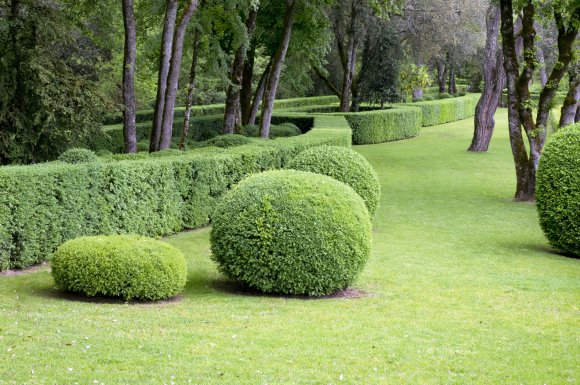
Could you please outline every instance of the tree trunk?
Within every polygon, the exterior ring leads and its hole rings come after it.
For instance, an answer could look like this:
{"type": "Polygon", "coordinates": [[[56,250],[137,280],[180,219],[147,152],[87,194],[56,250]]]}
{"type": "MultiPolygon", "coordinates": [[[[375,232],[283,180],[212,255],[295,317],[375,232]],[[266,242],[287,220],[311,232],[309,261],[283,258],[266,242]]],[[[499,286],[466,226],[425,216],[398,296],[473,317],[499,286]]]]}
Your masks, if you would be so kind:
{"type": "Polygon", "coordinates": [[[423,96],[423,89],[419,88],[415,89],[414,89],[412,94],[413,100],[421,99],[423,96]]]}
{"type": "Polygon", "coordinates": [[[442,66],[441,77],[438,79],[439,93],[445,93],[446,83],[447,78],[449,69],[447,64],[443,61],[442,60],[440,65],[442,66]]]}
{"type": "Polygon", "coordinates": [[[450,64],[449,76],[448,93],[453,95],[457,93],[456,80],[455,73],[455,69],[453,64],[450,64]]]}
{"type": "Polygon", "coordinates": [[[163,113],[165,102],[165,96],[173,42],[173,38],[176,21],[178,5],[178,0],[167,0],[162,38],[160,58],[157,88],[157,92],[156,101],[150,138],[150,143],[149,152],[158,151],[162,127],[163,113]]]}
{"type": "Polygon", "coordinates": [[[541,87],[544,88],[547,83],[547,74],[545,66],[545,58],[543,50],[539,48],[537,48],[537,57],[539,69],[541,87]]]}
{"type": "Polygon", "coordinates": [[[579,104],[576,111],[575,120],[574,118],[575,123],[579,123],[580,121],[580,102],[579,104]]]}
{"type": "Polygon", "coordinates": [[[256,49],[255,45],[252,45],[249,50],[244,65],[242,81],[242,87],[240,93],[240,105],[242,116],[242,124],[247,126],[252,108],[252,89],[253,75],[255,59],[255,53],[256,49]]]}
{"type": "Polygon", "coordinates": [[[259,111],[260,105],[262,101],[265,91],[266,84],[269,77],[273,60],[273,56],[269,62],[260,79],[256,90],[254,96],[250,113],[248,117],[247,125],[254,125],[259,111]]]}
{"type": "Polygon", "coordinates": [[[519,67],[516,50],[514,28],[512,3],[511,0],[500,0],[501,23],[502,45],[504,56],[504,67],[506,78],[508,93],[508,103],[509,129],[510,141],[516,172],[516,189],[515,198],[519,201],[534,200],[535,173],[532,173],[533,167],[532,163],[528,157],[522,134],[520,116],[518,110],[518,94],[516,88],[516,84],[518,79],[519,67]]]}
{"type": "Polygon", "coordinates": [[[190,117],[193,103],[193,99],[194,93],[196,86],[196,80],[197,66],[199,55],[201,39],[201,33],[199,29],[196,29],[194,37],[193,47],[192,62],[190,71],[188,91],[187,99],[186,104],[186,108],[184,114],[184,122],[179,147],[180,150],[184,151],[188,136],[190,125],[190,117]]]}
{"type": "Polygon", "coordinates": [[[498,106],[506,80],[503,65],[503,53],[498,44],[500,21],[500,10],[498,4],[492,2],[488,8],[486,24],[487,28],[487,34],[484,59],[483,60],[483,73],[484,79],[482,95],[477,103],[474,120],[474,135],[468,151],[479,152],[483,152],[488,151],[489,146],[493,133],[495,125],[494,115],[498,106]]]}
{"type": "Polygon", "coordinates": [[[123,0],[122,4],[123,8],[123,13],[125,36],[123,71],[123,98],[124,108],[123,112],[124,118],[124,148],[126,153],[133,153],[137,152],[136,126],[136,105],[134,84],[136,53],[136,25],[134,13],[133,0],[123,0]]]}
{"type": "MultiPolygon", "coordinates": [[[[227,95],[225,107],[223,130],[223,134],[233,134],[235,130],[235,126],[240,123],[238,117],[240,114],[241,105],[240,104],[240,93],[244,69],[244,62],[246,57],[247,45],[243,44],[237,50],[232,64],[230,80],[230,84],[227,91],[227,95]]],[[[246,23],[246,29],[248,37],[251,38],[252,35],[256,26],[257,9],[253,8],[249,13],[246,23]]]]}
{"type": "Polygon", "coordinates": [[[170,65],[167,81],[167,85],[165,99],[165,105],[163,111],[163,119],[162,128],[158,150],[162,150],[170,148],[173,131],[173,125],[175,106],[177,95],[180,68],[183,52],[183,48],[185,33],[188,25],[197,7],[198,0],[191,0],[181,16],[174,35],[170,65]]]}
{"type": "Polygon", "coordinates": [[[561,113],[559,125],[562,127],[572,124],[575,122],[578,109],[580,106],[579,99],[580,101],[580,62],[578,62],[574,65],[571,65],[568,70],[569,80],[569,89],[561,109],[561,113]]]}
{"type": "Polygon", "coordinates": [[[265,90],[260,126],[261,138],[268,139],[275,98],[281,74],[287,51],[289,46],[292,30],[296,15],[298,4],[300,0],[286,0],[286,7],[283,27],[284,29],[283,35],[279,46],[272,62],[272,66],[265,90]]]}
{"type": "Polygon", "coordinates": [[[346,57],[341,91],[340,112],[349,112],[350,108],[352,85],[354,79],[354,75],[356,63],[357,43],[358,39],[356,35],[357,11],[357,5],[354,0],[351,4],[351,8],[350,25],[347,31],[348,40],[346,52],[346,57]]]}
{"type": "Polygon", "coordinates": [[[359,112],[360,106],[359,88],[360,80],[360,72],[359,75],[354,78],[351,87],[352,101],[351,99],[350,111],[353,112],[359,112]]]}

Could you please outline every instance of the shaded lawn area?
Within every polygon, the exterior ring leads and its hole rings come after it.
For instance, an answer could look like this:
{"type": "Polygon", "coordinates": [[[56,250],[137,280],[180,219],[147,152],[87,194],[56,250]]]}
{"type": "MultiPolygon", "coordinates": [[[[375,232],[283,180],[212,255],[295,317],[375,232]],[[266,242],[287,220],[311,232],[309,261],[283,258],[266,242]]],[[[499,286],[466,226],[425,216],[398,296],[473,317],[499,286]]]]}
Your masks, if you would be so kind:
{"type": "Polygon", "coordinates": [[[553,253],[542,235],[533,204],[512,202],[515,180],[507,133],[506,112],[498,112],[496,134],[488,154],[466,153],[472,133],[472,119],[423,129],[418,139],[355,148],[372,162],[382,180],[382,202],[374,222],[374,241],[371,259],[354,287],[370,293],[365,298],[310,300],[237,294],[228,290],[209,258],[209,229],[180,234],[166,239],[187,254],[190,271],[188,286],[179,301],[151,304],[104,301],[90,302],[56,292],[47,269],[18,276],[0,276],[0,384],[21,383],[149,383],[298,384],[302,383],[431,384],[567,384],[580,383],[580,261],[553,253]]]}

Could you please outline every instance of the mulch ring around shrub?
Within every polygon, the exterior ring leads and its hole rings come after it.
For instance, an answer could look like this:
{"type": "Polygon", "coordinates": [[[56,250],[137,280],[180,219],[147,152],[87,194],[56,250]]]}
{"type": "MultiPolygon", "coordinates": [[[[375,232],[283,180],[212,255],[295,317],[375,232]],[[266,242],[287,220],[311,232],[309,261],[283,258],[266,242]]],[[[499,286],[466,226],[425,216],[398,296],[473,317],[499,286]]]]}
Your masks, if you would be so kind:
{"type": "Polygon", "coordinates": [[[242,284],[242,283],[226,279],[220,279],[213,282],[211,286],[216,291],[228,294],[255,297],[264,297],[290,299],[307,300],[343,299],[359,299],[373,297],[376,295],[374,294],[363,290],[350,287],[328,295],[320,296],[294,295],[275,293],[265,293],[242,284]]]}

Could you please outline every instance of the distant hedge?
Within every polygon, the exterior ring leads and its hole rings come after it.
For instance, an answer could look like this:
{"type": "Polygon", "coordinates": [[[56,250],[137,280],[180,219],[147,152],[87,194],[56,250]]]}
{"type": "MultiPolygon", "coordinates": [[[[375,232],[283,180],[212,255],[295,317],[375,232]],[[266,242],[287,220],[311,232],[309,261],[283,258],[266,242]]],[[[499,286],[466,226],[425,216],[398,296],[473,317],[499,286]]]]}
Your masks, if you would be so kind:
{"type": "Polygon", "coordinates": [[[28,166],[0,166],[0,270],[27,267],[46,260],[57,247],[67,240],[87,235],[129,233],[153,236],[167,235],[188,228],[194,228],[207,224],[218,199],[233,185],[249,174],[281,167],[306,148],[322,145],[351,146],[351,132],[344,118],[332,116],[324,117],[301,116],[297,114],[296,119],[310,119],[314,128],[304,135],[273,140],[257,140],[252,144],[225,149],[214,147],[192,150],[184,154],[164,153],[159,156],[145,153],[111,156],[99,162],[76,164],[57,162],[28,166]],[[115,161],[114,156],[127,160],[115,161]]]}
{"type": "Polygon", "coordinates": [[[443,99],[413,103],[407,105],[420,108],[422,112],[422,121],[421,125],[424,127],[442,124],[464,119],[468,118],[474,115],[476,105],[480,96],[479,94],[471,94],[461,97],[452,97],[447,99],[443,99]]]}
{"type": "MultiPolygon", "coordinates": [[[[337,102],[338,98],[335,96],[321,96],[317,97],[297,98],[276,100],[274,104],[275,109],[284,109],[292,107],[299,107],[307,105],[318,105],[331,104],[337,102]]],[[[223,115],[225,110],[224,104],[211,104],[213,105],[192,106],[191,117],[198,117],[212,115],[223,115]]],[[[154,109],[149,109],[147,110],[141,110],[136,112],[136,123],[152,122],[154,114],[154,109]]],[[[122,113],[119,112],[105,116],[103,123],[105,125],[112,125],[122,123],[122,113]]],[[[175,110],[175,117],[182,120],[185,111],[185,107],[177,107],[175,110]]]]}

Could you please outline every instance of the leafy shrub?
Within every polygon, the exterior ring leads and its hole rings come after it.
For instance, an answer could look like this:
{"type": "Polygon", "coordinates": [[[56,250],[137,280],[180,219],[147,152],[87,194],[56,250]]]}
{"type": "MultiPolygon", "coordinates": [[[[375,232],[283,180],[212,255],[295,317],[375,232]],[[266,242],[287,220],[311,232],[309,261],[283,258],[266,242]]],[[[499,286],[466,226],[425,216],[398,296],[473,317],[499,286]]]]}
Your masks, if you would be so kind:
{"type": "Polygon", "coordinates": [[[371,237],[370,217],[362,199],[352,188],[327,176],[299,171],[285,170],[267,172],[251,176],[241,182],[223,197],[216,210],[211,233],[212,258],[217,262],[220,271],[230,278],[238,280],[260,291],[290,294],[325,295],[348,287],[362,269],[369,256],[371,237]]]}
{"type": "Polygon", "coordinates": [[[100,157],[110,156],[114,154],[110,151],[106,150],[103,149],[96,152],[96,155],[100,157]]]}
{"type": "Polygon", "coordinates": [[[453,98],[453,95],[452,95],[448,93],[439,93],[438,98],[439,99],[446,99],[453,98]]]}
{"type": "Polygon", "coordinates": [[[284,123],[279,125],[273,126],[270,129],[269,137],[272,139],[284,137],[290,137],[295,136],[303,134],[302,133],[299,128],[295,125],[291,123],[284,123]]]}
{"type": "Polygon", "coordinates": [[[145,140],[142,140],[137,143],[137,150],[140,151],[149,151],[150,144],[149,141],[145,140]]]}
{"type": "Polygon", "coordinates": [[[247,144],[252,143],[251,139],[245,136],[236,134],[229,134],[227,135],[220,135],[209,140],[204,144],[207,146],[212,146],[224,148],[239,146],[247,144]]]}
{"type": "MultiPolygon", "coordinates": [[[[424,95],[423,97],[423,101],[432,101],[437,99],[432,95],[424,95]]],[[[418,102],[421,100],[416,100],[416,102],[418,102]]]]}
{"type": "Polygon", "coordinates": [[[348,148],[333,146],[321,146],[307,149],[291,160],[287,167],[292,169],[312,172],[329,176],[342,182],[350,186],[362,197],[369,212],[373,216],[377,209],[380,198],[380,183],[378,177],[370,163],[361,155],[353,150],[348,148]]]}
{"type": "Polygon", "coordinates": [[[541,226],[551,245],[559,249],[580,256],[580,124],[575,124],[561,129],[550,137],[543,151],[537,175],[537,205],[541,226]]]}
{"type": "Polygon", "coordinates": [[[158,158],[170,157],[181,156],[185,155],[185,152],[177,149],[167,149],[155,152],[149,154],[149,157],[158,158]]]}
{"type": "Polygon", "coordinates": [[[415,108],[402,106],[395,108],[365,112],[342,114],[347,120],[353,132],[353,143],[358,144],[366,144],[379,143],[415,137],[419,134],[421,125],[421,110],[415,108]]]}
{"type": "Polygon", "coordinates": [[[179,293],[185,286],[187,274],[187,267],[185,259],[181,252],[172,246],[163,242],[139,236],[122,235],[77,238],[69,241],[59,247],[51,261],[52,273],[57,285],[66,290],[92,297],[98,295],[123,298],[128,300],[132,299],[155,300],[170,298],[179,293]]]}
{"type": "Polygon", "coordinates": [[[75,164],[93,162],[95,162],[99,160],[98,156],[92,151],[87,149],[81,148],[73,148],[66,151],[59,156],[58,160],[66,163],[75,164]]]}
{"type": "Polygon", "coordinates": [[[45,260],[59,245],[68,240],[87,235],[130,233],[152,236],[168,235],[185,228],[195,228],[208,223],[218,199],[232,186],[248,174],[280,168],[302,151],[312,146],[329,145],[351,146],[351,131],[343,117],[327,116],[309,117],[299,116],[314,123],[313,129],[304,135],[269,141],[255,141],[250,145],[225,149],[214,147],[201,148],[183,153],[162,152],[162,158],[156,158],[146,153],[113,155],[104,161],[74,165],[58,162],[27,166],[0,167],[0,270],[27,267],[45,260]]]}

